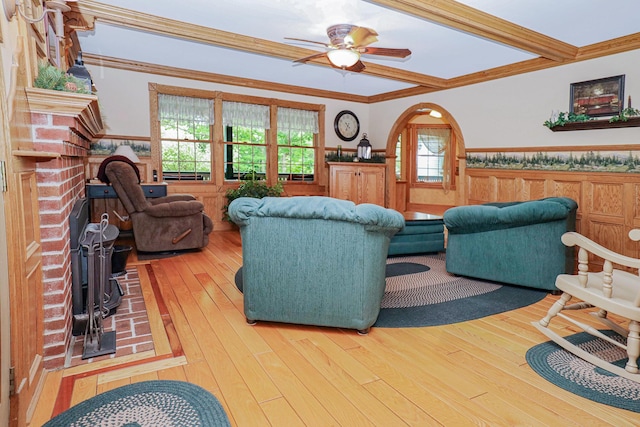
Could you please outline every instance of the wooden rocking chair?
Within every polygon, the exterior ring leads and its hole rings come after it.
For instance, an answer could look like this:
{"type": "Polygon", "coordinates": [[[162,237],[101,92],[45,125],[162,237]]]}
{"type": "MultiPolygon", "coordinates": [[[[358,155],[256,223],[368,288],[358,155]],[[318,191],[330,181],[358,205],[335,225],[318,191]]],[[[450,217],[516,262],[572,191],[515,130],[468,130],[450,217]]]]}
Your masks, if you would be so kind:
{"type": "MultiPolygon", "coordinates": [[[[544,318],[537,322],[532,323],[537,329],[566,350],[604,370],[640,383],[640,372],[637,362],[640,355],[640,276],[618,268],[614,268],[614,264],[640,272],[640,259],[633,258],[616,253],[575,232],[568,232],[563,235],[561,239],[566,246],[578,246],[578,275],[560,274],[556,280],[556,287],[563,292],[559,300],[554,303],[544,318]],[[607,341],[627,351],[628,359],[625,368],[617,366],[569,342],[548,327],[552,319],[557,316],[563,318],[592,335],[607,341]],[[591,326],[571,318],[561,312],[569,310],[587,309],[593,307],[599,310],[591,313],[609,328],[626,338],[626,345],[611,338],[591,326]],[[604,260],[602,272],[589,272],[588,258],[590,253],[604,260]],[[629,320],[628,329],[607,318],[608,312],[629,320]],[[567,305],[573,296],[583,301],[567,305]]],[[[634,229],[629,232],[630,240],[640,241],[640,229],[634,229]]]]}

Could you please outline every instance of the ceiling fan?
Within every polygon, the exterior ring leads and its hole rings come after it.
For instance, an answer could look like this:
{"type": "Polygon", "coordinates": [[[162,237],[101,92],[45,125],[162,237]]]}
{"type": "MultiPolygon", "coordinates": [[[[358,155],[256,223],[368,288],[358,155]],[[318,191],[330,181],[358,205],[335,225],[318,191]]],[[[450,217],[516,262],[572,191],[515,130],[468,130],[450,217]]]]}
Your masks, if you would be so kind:
{"type": "Polygon", "coordinates": [[[347,24],[339,24],[328,27],[327,34],[331,43],[320,42],[295,38],[286,38],[284,39],[322,45],[326,47],[327,51],[318,53],[302,58],[295,60],[294,62],[304,63],[310,60],[326,56],[333,67],[354,72],[360,72],[364,70],[365,66],[360,59],[360,55],[374,55],[398,58],[404,58],[411,55],[411,51],[407,49],[368,47],[372,43],[376,42],[378,33],[374,29],[347,24]]]}

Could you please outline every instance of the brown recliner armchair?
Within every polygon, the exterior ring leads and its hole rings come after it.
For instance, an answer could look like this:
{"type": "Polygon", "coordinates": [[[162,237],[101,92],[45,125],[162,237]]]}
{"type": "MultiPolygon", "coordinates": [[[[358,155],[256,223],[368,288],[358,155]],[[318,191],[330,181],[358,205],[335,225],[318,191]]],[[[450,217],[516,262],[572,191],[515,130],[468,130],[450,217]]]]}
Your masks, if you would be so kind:
{"type": "Polygon", "coordinates": [[[138,251],[153,252],[159,252],[200,248],[206,246],[208,242],[208,235],[213,229],[213,222],[203,211],[204,207],[203,203],[197,200],[192,195],[178,194],[152,199],[146,199],[134,166],[124,161],[109,161],[104,168],[105,175],[114,189],[127,212],[132,222],[135,243],[138,251]]]}

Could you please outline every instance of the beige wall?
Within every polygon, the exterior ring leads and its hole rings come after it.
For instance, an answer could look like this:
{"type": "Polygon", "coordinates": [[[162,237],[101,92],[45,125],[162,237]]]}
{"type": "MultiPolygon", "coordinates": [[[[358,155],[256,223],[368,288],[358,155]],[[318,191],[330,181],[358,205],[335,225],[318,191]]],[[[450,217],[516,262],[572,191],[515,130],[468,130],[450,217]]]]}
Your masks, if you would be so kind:
{"type": "Polygon", "coordinates": [[[637,100],[633,105],[640,106],[640,50],[634,51],[487,82],[475,85],[374,104],[370,106],[371,134],[384,136],[385,141],[397,115],[416,104],[426,102],[438,104],[452,114],[462,130],[466,148],[559,146],[633,144],[640,143],[640,128],[632,128],[570,132],[552,132],[542,125],[548,119],[552,110],[569,111],[570,83],[625,74],[625,108],[628,94],[637,100]]]}
{"type": "MultiPolygon", "coordinates": [[[[359,138],[351,143],[340,142],[333,129],[333,119],[340,110],[349,109],[355,112],[360,119],[362,132],[366,132],[374,149],[384,149],[394,123],[403,112],[420,103],[432,103],[440,106],[451,114],[460,127],[466,149],[489,148],[636,144],[640,143],[640,128],[629,128],[572,132],[552,132],[543,125],[553,111],[569,111],[570,83],[625,74],[625,107],[628,94],[640,100],[640,69],[636,64],[640,63],[640,50],[634,51],[464,87],[368,105],[357,103],[268,91],[131,72],[95,66],[89,66],[98,91],[102,113],[107,126],[106,133],[114,135],[149,136],[148,82],[153,82],[168,85],[245,94],[326,105],[325,144],[330,148],[342,143],[344,148],[355,148],[359,138]]],[[[451,205],[463,203],[466,197],[459,184],[455,190],[448,193],[441,190],[411,189],[409,203],[451,205]]]]}
{"type": "Polygon", "coordinates": [[[372,137],[369,131],[369,105],[360,103],[338,101],[330,99],[261,90],[254,90],[236,86],[209,83],[184,79],[138,73],[95,66],[88,66],[98,92],[102,114],[107,127],[106,133],[113,135],[138,136],[150,137],[149,100],[148,83],[155,83],[180,87],[201,89],[211,91],[221,91],[230,93],[241,94],[326,105],[326,119],[325,124],[326,146],[335,147],[340,144],[345,148],[355,148],[361,136],[351,142],[347,143],[338,139],[334,131],[333,124],[335,116],[342,110],[347,109],[352,111],[358,116],[361,126],[361,133],[367,133],[369,141],[376,147],[384,147],[383,138],[372,137]]]}
{"type": "MultiPolygon", "coordinates": [[[[423,101],[440,105],[453,115],[461,128],[467,148],[553,146],[639,143],[638,128],[553,133],[541,124],[549,117],[552,110],[569,111],[569,87],[570,83],[622,74],[626,75],[625,106],[628,94],[640,100],[640,50],[629,52],[469,86],[369,105],[365,104],[267,91],[124,71],[95,66],[88,66],[95,81],[108,133],[114,135],[149,136],[148,82],[155,82],[170,85],[213,90],[323,104],[327,105],[325,129],[327,137],[326,145],[332,147],[340,143],[333,130],[333,117],[343,109],[353,110],[360,119],[362,132],[366,132],[370,141],[375,149],[383,149],[394,122],[403,111],[423,101]]],[[[357,140],[349,144],[342,143],[344,148],[356,147],[357,140]]]]}

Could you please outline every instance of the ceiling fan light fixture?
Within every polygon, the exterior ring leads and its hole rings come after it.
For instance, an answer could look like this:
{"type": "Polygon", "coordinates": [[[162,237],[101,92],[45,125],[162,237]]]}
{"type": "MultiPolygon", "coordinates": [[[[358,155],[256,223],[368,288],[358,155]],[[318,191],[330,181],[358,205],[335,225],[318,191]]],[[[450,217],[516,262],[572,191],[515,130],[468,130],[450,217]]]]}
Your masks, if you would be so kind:
{"type": "Polygon", "coordinates": [[[338,67],[343,68],[348,68],[352,66],[358,62],[360,58],[359,52],[349,49],[335,49],[327,52],[327,55],[332,64],[338,67]]]}

